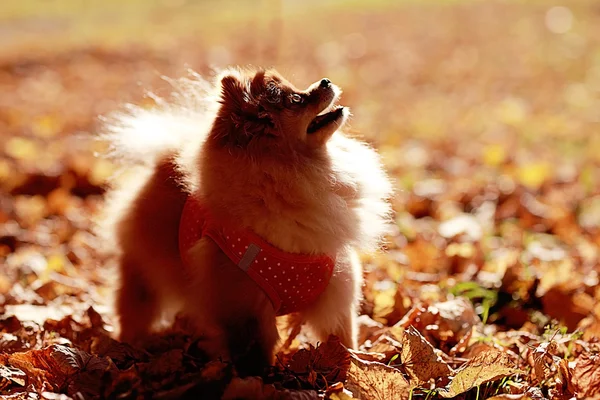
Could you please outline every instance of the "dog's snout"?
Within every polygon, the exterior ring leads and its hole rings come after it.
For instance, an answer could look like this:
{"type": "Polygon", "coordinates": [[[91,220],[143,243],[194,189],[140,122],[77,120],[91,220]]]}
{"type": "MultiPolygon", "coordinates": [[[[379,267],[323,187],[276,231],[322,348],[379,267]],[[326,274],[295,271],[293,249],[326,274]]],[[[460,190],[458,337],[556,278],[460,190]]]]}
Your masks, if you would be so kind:
{"type": "Polygon", "coordinates": [[[331,82],[329,79],[325,78],[323,78],[320,82],[319,88],[326,88],[330,86],[331,82]]]}

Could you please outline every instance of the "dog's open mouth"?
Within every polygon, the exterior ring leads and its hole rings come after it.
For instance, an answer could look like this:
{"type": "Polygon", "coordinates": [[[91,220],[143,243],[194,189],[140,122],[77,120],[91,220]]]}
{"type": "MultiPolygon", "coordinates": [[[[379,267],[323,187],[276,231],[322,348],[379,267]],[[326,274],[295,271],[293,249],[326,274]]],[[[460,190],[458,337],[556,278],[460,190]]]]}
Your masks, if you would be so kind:
{"type": "Polygon", "coordinates": [[[307,129],[307,133],[310,134],[314,133],[330,124],[336,124],[341,125],[340,121],[343,117],[344,113],[344,106],[335,106],[332,111],[321,114],[314,118],[309,125],[307,129]]]}

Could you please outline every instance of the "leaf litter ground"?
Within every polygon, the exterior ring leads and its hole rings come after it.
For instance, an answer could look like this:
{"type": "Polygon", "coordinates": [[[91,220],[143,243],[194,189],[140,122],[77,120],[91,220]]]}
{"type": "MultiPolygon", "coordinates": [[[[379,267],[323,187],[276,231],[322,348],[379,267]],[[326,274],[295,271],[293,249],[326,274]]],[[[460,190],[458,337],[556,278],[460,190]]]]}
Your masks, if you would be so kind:
{"type": "MultiPolygon", "coordinates": [[[[305,28],[307,15],[285,16],[279,25],[267,25],[254,14],[242,14],[218,28],[206,24],[194,31],[190,22],[201,18],[197,9],[163,4],[144,11],[157,18],[167,8],[180,28],[171,30],[168,22],[155,29],[145,22],[148,39],[114,41],[103,28],[88,37],[88,43],[70,43],[58,34],[12,48],[2,54],[0,66],[0,395],[10,399],[165,398],[365,399],[456,398],[539,399],[600,398],[600,150],[597,109],[600,104],[600,19],[595,2],[581,1],[562,8],[543,2],[429,3],[312,10],[310,33],[305,28]],[[102,207],[106,181],[116,166],[96,155],[105,149],[92,139],[99,126],[97,118],[127,101],[152,106],[142,88],[168,93],[168,85],[159,75],[183,76],[186,65],[205,74],[214,63],[274,65],[304,85],[326,75],[344,88],[344,102],[354,109],[352,130],[360,132],[380,150],[398,190],[394,200],[395,223],[384,252],[363,256],[365,272],[364,300],[361,307],[359,350],[347,351],[335,337],[311,347],[304,332],[288,339],[289,347],[279,351],[276,365],[262,377],[240,379],[229,364],[203,358],[181,320],[141,348],[134,348],[113,339],[115,319],[110,307],[115,277],[114,259],[92,232],[93,218],[102,207]],[[279,29],[276,39],[268,29],[279,29]]],[[[66,29],[55,15],[41,17],[49,27],[66,29]]],[[[19,22],[6,28],[19,33],[19,22]]]]}

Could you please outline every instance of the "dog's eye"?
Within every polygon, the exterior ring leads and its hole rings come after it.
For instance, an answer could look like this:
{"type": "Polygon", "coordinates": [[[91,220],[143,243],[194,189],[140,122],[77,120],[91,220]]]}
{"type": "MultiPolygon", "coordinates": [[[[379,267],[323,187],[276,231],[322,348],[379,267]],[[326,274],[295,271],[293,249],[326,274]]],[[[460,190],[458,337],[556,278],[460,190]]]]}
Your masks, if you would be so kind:
{"type": "Polygon", "coordinates": [[[280,102],[281,100],[281,90],[274,83],[270,82],[267,86],[266,91],[266,98],[269,103],[276,104],[280,102]]]}
{"type": "Polygon", "coordinates": [[[303,100],[302,96],[301,96],[297,94],[293,94],[291,95],[290,96],[290,101],[295,104],[302,104],[303,100]]]}

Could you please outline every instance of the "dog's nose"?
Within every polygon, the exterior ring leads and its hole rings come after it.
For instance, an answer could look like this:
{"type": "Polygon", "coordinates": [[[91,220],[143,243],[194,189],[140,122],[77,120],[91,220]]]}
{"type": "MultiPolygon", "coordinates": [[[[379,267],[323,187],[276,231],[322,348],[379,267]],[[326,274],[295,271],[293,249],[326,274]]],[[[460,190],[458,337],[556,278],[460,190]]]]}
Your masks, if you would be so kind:
{"type": "Polygon", "coordinates": [[[319,88],[326,88],[330,86],[331,82],[329,79],[325,78],[323,78],[320,82],[319,88]]]}

